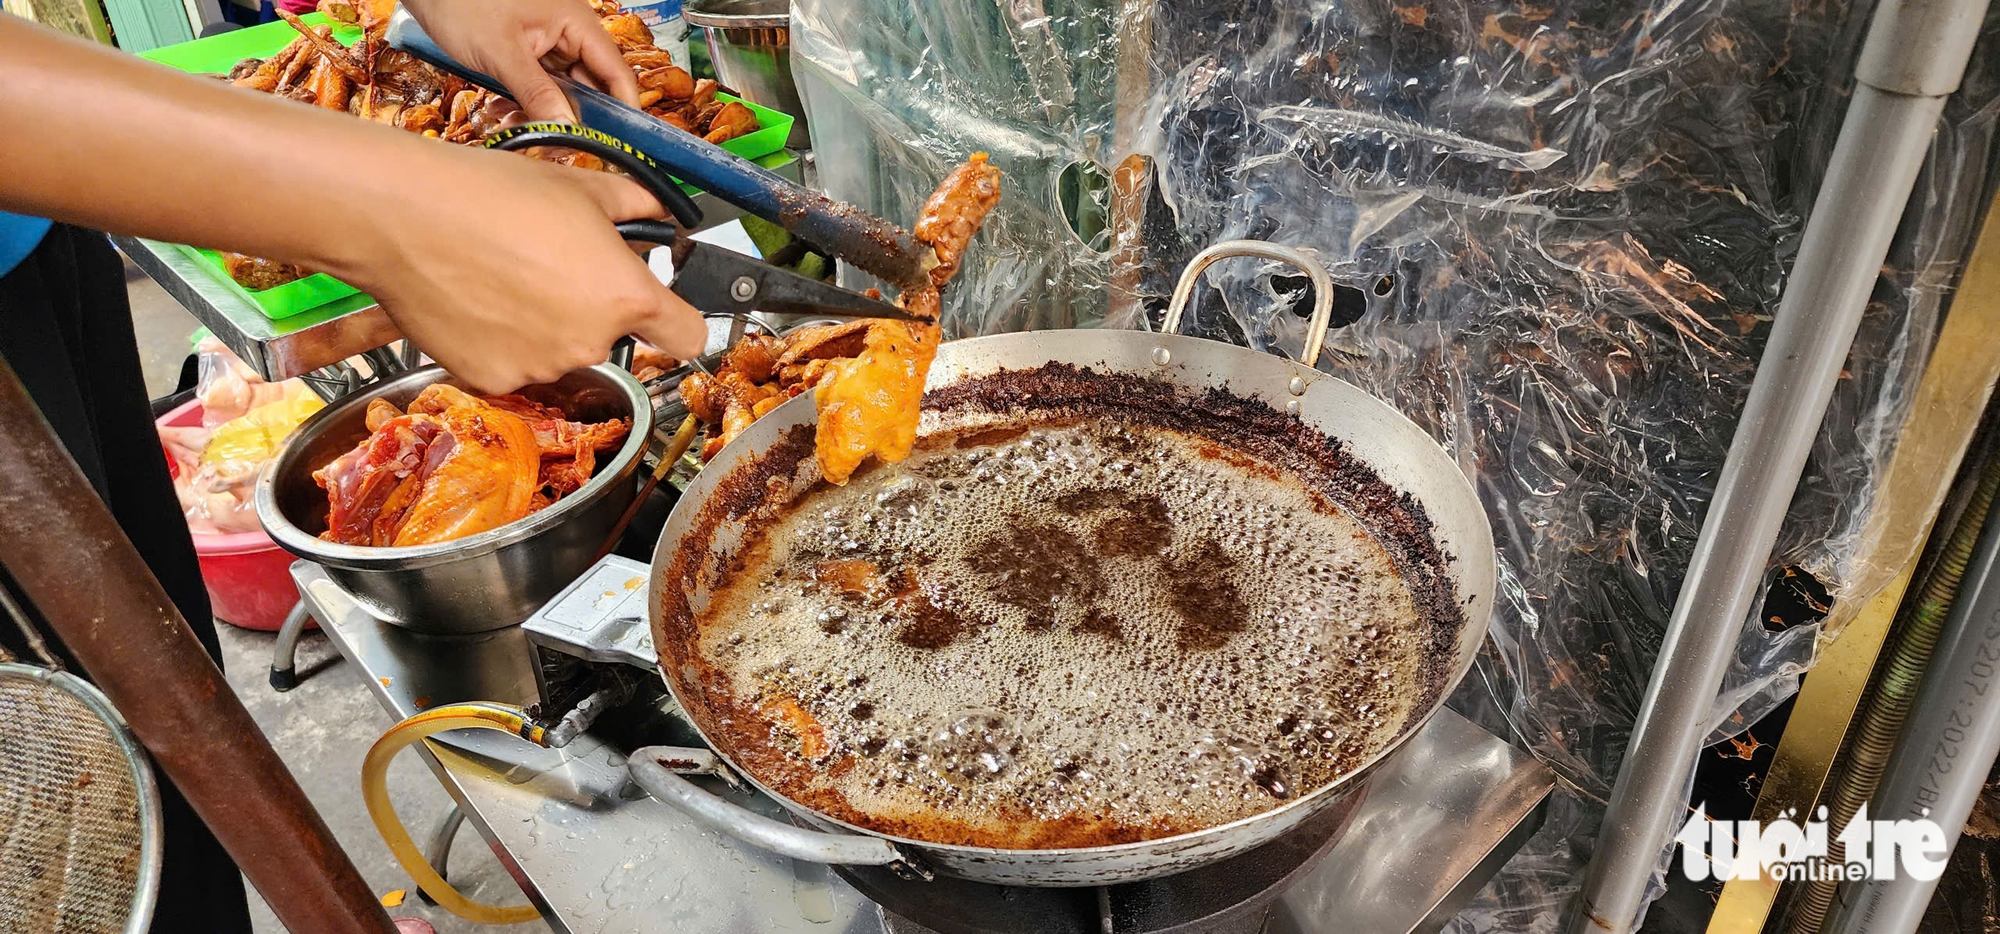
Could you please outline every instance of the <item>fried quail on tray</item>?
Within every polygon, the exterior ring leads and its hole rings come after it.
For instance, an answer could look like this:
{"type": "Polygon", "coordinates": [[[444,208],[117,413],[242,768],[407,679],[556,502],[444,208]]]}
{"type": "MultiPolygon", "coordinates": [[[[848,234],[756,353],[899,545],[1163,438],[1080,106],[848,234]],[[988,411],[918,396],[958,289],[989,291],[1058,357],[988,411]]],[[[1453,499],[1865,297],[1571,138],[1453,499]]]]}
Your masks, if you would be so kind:
{"type": "Polygon", "coordinates": [[[691,373],[680,387],[689,411],[711,428],[701,456],[708,460],[757,418],[801,392],[814,389],[818,416],[815,457],[823,475],[833,483],[845,483],[871,454],[890,464],[907,457],[914,443],[923,388],[941,337],[938,321],[940,288],[954,275],[968,243],[998,201],[1000,171],[988,164],[986,153],[976,153],[946,178],[926,203],[912,234],[933,248],[939,260],[926,285],[905,290],[895,301],[922,319],[917,321],[865,319],[801,329],[780,340],[757,335],[747,336],[726,354],[714,377],[691,373]]]}
{"type": "MultiPolygon", "coordinates": [[[[386,34],[395,0],[321,0],[318,11],[336,21],[362,28],[362,39],[352,48],[341,47],[328,26],[310,27],[290,12],[279,13],[300,35],[268,59],[245,59],[233,68],[227,78],[236,86],[339,111],[453,143],[478,144],[520,112],[513,100],[479,89],[387,45],[386,34]]],[[[659,120],[718,144],[760,129],[756,114],[739,102],[716,103],[717,83],[707,79],[697,81],[654,44],[652,34],[642,21],[613,2],[594,0],[592,5],[639,79],[641,107],[659,120]]],[[[311,274],[299,267],[240,257],[227,269],[241,286],[259,291],[311,274]]],[[[566,149],[539,146],[524,151],[530,157],[596,171],[606,168],[598,157],[566,149]]]]}
{"type": "Polygon", "coordinates": [[[409,546],[448,541],[496,528],[536,512],[583,486],[595,471],[596,455],[620,446],[631,427],[627,419],[584,424],[568,420],[561,408],[520,395],[476,396],[442,383],[426,387],[403,412],[382,398],[371,402],[366,414],[369,437],[313,474],[315,481],[328,493],[328,526],[321,538],[346,545],[409,546]]]}

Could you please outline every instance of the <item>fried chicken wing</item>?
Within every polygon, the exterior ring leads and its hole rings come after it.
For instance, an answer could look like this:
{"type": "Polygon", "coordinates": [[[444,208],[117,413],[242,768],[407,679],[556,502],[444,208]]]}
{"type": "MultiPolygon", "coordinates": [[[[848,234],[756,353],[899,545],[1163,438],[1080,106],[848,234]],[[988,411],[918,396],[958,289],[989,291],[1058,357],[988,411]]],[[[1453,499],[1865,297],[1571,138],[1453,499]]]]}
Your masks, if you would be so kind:
{"type": "Polygon", "coordinates": [[[982,152],[974,155],[950,174],[929,199],[912,231],[914,238],[933,247],[941,264],[930,272],[932,288],[940,288],[954,276],[967,246],[999,199],[999,170],[989,165],[987,154],[982,152]]]}

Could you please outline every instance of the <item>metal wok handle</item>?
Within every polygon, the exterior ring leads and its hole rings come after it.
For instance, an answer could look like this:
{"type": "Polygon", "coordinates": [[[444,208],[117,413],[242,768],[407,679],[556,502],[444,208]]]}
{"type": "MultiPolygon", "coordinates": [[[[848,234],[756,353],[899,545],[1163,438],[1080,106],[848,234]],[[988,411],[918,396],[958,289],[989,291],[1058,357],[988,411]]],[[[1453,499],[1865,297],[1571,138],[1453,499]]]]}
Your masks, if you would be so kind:
{"type": "Polygon", "coordinates": [[[1313,285],[1315,299],[1309,329],[1298,361],[1309,367],[1316,366],[1328,331],[1334,298],[1334,287],[1329,273],[1319,261],[1302,250],[1265,241],[1245,239],[1217,243],[1198,253],[1187,265],[1178,281],[1160,329],[1166,333],[1178,333],[1182,316],[1203,271],[1217,260],[1235,257],[1256,257],[1284,262],[1305,272],[1313,285]]]}
{"type": "MultiPolygon", "coordinates": [[[[668,768],[662,761],[688,760],[692,751],[669,747],[643,747],[630,755],[627,766],[634,781],[652,796],[711,829],[757,847],[792,858],[823,864],[884,866],[906,878],[930,880],[931,872],[888,840],[856,835],[816,832],[764,817],[710,794],[668,768]]],[[[711,755],[702,749],[697,755],[711,755]]]]}

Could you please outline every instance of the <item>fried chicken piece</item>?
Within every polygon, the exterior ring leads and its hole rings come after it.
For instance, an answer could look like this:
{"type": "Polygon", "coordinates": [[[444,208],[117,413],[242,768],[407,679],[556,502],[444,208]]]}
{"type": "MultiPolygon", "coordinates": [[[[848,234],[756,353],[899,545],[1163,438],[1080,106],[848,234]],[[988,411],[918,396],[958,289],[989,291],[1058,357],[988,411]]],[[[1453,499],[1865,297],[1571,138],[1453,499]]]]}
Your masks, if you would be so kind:
{"type": "MultiPolygon", "coordinates": [[[[271,88],[271,93],[283,95],[294,89],[315,63],[316,56],[312,53],[313,48],[305,36],[301,35],[296,41],[298,52],[291,57],[280,74],[278,82],[271,88]]],[[[324,30],[326,36],[331,37],[330,27],[320,26],[317,30],[324,30]]]]}
{"type": "Polygon", "coordinates": [[[624,12],[620,12],[601,16],[600,23],[612,36],[624,52],[655,47],[655,39],[650,29],[638,15],[624,12]]]}
{"type": "Polygon", "coordinates": [[[339,69],[333,65],[331,59],[322,56],[307,79],[306,86],[310,91],[311,99],[316,106],[330,110],[343,111],[347,110],[353,86],[339,69]]]}
{"type": "Polygon", "coordinates": [[[712,102],[704,106],[696,107],[691,103],[688,109],[696,111],[689,119],[695,133],[706,134],[711,121],[722,110],[723,104],[719,102],[712,102]]]}
{"type": "Polygon", "coordinates": [[[704,138],[707,142],[718,144],[754,132],[760,128],[756,114],[746,106],[738,102],[731,101],[723,104],[719,111],[711,117],[704,138]]]}
{"type": "Polygon", "coordinates": [[[278,52],[256,65],[248,74],[238,76],[232,71],[232,85],[264,93],[273,93],[277,91],[281,80],[306,46],[304,37],[296,37],[278,52]]]}
{"type": "Polygon", "coordinates": [[[441,133],[446,125],[446,119],[438,104],[434,102],[406,108],[399,108],[397,116],[391,118],[396,125],[411,132],[422,133],[428,132],[441,133]]]}
{"type": "Polygon", "coordinates": [[[764,702],[763,710],[776,728],[789,734],[798,741],[800,754],[808,760],[821,758],[830,749],[823,726],[793,698],[776,693],[764,702]]]}
{"type": "Polygon", "coordinates": [[[766,334],[747,334],[726,352],[722,361],[722,367],[740,374],[751,383],[764,383],[769,381],[776,372],[781,347],[779,340],[766,334]]]}
{"type": "Polygon", "coordinates": [[[966,247],[998,200],[1000,171],[988,164],[986,153],[976,153],[946,178],[926,203],[912,234],[937,252],[941,264],[930,272],[930,287],[912,288],[898,297],[898,305],[925,318],[920,322],[873,321],[860,356],[833,365],[815,390],[818,418],[815,454],[822,473],[832,483],[843,484],[871,453],[891,464],[907,457],[915,438],[924,383],[942,335],[936,322],[939,288],[956,272],[966,247]]]}
{"type": "Polygon", "coordinates": [[[690,73],[674,65],[668,65],[643,71],[637,77],[640,88],[660,91],[663,98],[670,100],[687,100],[694,94],[696,82],[690,73]]]}
{"type": "Polygon", "coordinates": [[[714,79],[703,78],[695,82],[688,98],[688,104],[694,111],[699,112],[713,103],[719,88],[718,83],[714,79]]]}
{"type": "Polygon", "coordinates": [[[385,48],[377,52],[371,70],[374,85],[385,94],[398,99],[407,106],[438,104],[441,110],[455,89],[463,85],[462,81],[444,73],[398,49],[385,48]]]}
{"type": "Polygon", "coordinates": [[[304,38],[316,54],[331,67],[340,71],[347,80],[355,84],[367,84],[370,80],[368,72],[352,59],[350,51],[332,39],[331,28],[326,26],[309,27],[297,15],[281,9],[278,14],[304,38]]]}
{"type": "Polygon", "coordinates": [[[892,464],[907,457],[916,438],[917,414],[928,370],[939,340],[939,329],[933,324],[882,320],[873,323],[860,356],[830,364],[830,372],[815,391],[818,419],[815,454],[822,474],[834,484],[843,484],[871,453],[892,464]]]}
{"type": "Polygon", "coordinates": [[[812,570],[815,583],[844,597],[866,600],[887,596],[887,583],[879,567],[866,559],[828,559],[817,562],[812,570]]]}
{"type": "Polygon", "coordinates": [[[395,0],[319,0],[317,11],[336,21],[346,24],[361,26],[365,29],[385,25],[394,11],[395,0]]]}
{"type": "Polygon", "coordinates": [[[701,457],[709,460],[759,416],[801,392],[813,390],[818,414],[815,456],[823,477],[843,485],[870,455],[892,463],[907,457],[914,443],[924,385],[942,335],[937,324],[939,289],[956,271],[968,244],[998,200],[1000,172],[988,164],[986,154],[976,153],[948,176],[927,202],[914,230],[915,237],[935,249],[942,263],[931,271],[928,284],[906,290],[896,302],[919,317],[916,321],[860,319],[794,331],[774,348],[768,338],[746,339],[726,355],[715,377],[692,373],[680,386],[681,397],[695,417],[711,427],[701,457]]]}
{"type": "Polygon", "coordinates": [[[540,455],[533,431],[523,419],[450,386],[433,383],[410,405],[410,416],[432,414],[452,440],[448,445],[434,442],[426,449],[420,474],[424,477],[423,490],[412,502],[391,544],[398,546],[428,544],[460,538],[496,528],[526,516],[540,477],[540,455]]]}
{"type": "Polygon", "coordinates": [[[873,321],[869,319],[853,319],[847,321],[799,329],[787,335],[783,343],[783,349],[776,361],[780,369],[799,365],[807,361],[853,357],[860,354],[873,321]]]}
{"type": "Polygon", "coordinates": [[[640,341],[635,347],[630,369],[634,376],[642,382],[646,382],[674,369],[679,365],[679,361],[658,348],[640,341]]]}
{"type": "Polygon", "coordinates": [[[643,71],[675,65],[671,56],[667,51],[656,48],[641,48],[623,52],[623,59],[636,70],[643,71]]]}
{"type": "Polygon", "coordinates": [[[246,289],[257,291],[273,288],[307,276],[310,272],[298,266],[232,252],[224,252],[220,254],[225,272],[235,281],[246,289]]]}
{"type": "Polygon", "coordinates": [[[720,393],[717,381],[713,376],[697,371],[686,375],[679,387],[679,393],[689,412],[701,422],[713,426],[720,423],[727,401],[720,393]]]}

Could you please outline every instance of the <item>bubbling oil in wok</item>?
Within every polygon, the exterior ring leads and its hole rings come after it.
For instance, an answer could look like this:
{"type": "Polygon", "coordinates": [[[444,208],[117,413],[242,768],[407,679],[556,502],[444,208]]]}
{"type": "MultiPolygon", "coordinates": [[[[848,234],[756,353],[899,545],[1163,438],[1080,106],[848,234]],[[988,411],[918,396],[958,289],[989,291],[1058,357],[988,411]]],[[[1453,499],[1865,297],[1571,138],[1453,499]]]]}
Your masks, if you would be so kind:
{"type": "Polygon", "coordinates": [[[802,801],[845,801],[834,816],[939,842],[1043,848],[1154,838],[1246,818],[1326,785],[1383,747],[1417,711],[1423,641],[1412,596],[1389,555],[1355,518],[1286,472],[1167,428],[1087,421],[932,434],[907,461],[809,492],[761,531],[701,616],[700,647],[741,707],[760,711],[772,743],[813,766],[778,782],[777,790],[802,801]]]}

